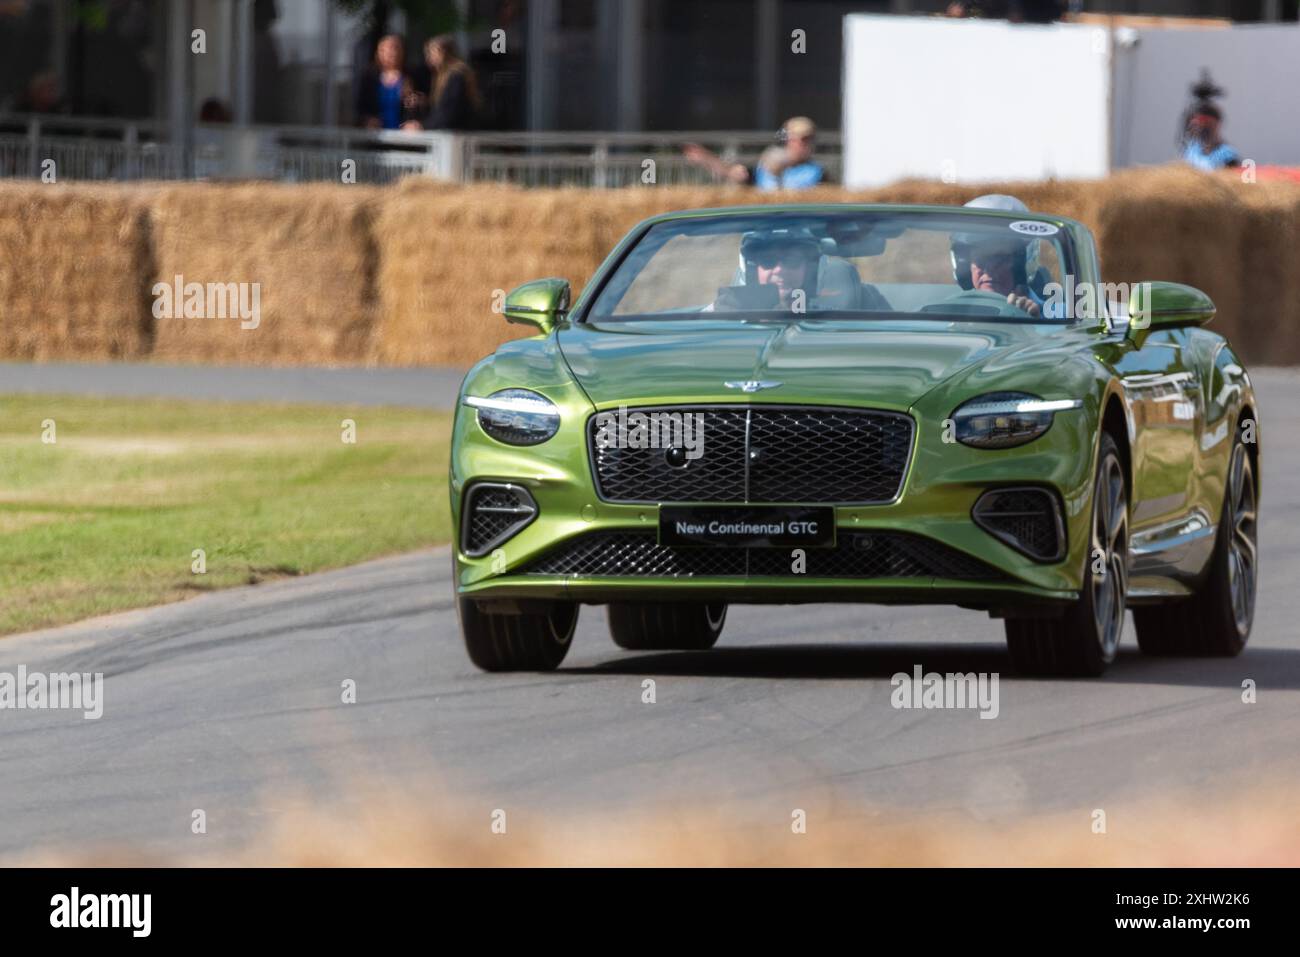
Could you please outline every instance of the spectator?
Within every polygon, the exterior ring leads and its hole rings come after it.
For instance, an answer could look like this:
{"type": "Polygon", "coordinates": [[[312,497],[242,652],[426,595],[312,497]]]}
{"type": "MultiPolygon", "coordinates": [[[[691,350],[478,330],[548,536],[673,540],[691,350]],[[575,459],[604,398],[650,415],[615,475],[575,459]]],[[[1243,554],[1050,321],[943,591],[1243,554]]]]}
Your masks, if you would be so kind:
{"type": "Polygon", "coordinates": [[[475,75],[470,67],[460,56],[452,36],[446,33],[428,40],[425,45],[425,57],[431,74],[431,88],[427,99],[414,91],[407,99],[408,107],[416,110],[427,109],[422,121],[411,121],[404,125],[404,129],[457,130],[469,130],[475,127],[482,102],[475,75]]]}
{"type": "MultiPolygon", "coordinates": [[[[751,170],[740,163],[729,163],[712,151],[696,143],[686,143],[682,148],[683,157],[693,165],[706,169],[718,179],[740,185],[750,184],[753,178],[751,170]]],[[[769,148],[765,155],[773,148],[769,148]]]]}
{"type": "Polygon", "coordinates": [[[412,91],[411,81],[404,69],[404,44],[399,36],[390,34],[381,38],[377,44],[374,65],[367,70],[357,90],[356,112],[360,125],[370,129],[395,130],[401,128],[404,118],[404,102],[412,91]]]}
{"type": "Polygon", "coordinates": [[[951,0],[945,11],[945,16],[962,18],[1004,19],[1013,23],[1030,23],[1045,24],[1060,20],[1064,5],[1060,0],[951,0]]]}
{"type": "Polygon", "coordinates": [[[44,71],[32,77],[25,90],[15,102],[15,111],[26,113],[59,113],[67,111],[67,105],[61,94],[58,76],[53,71],[44,71]]]}
{"type": "Polygon", "coordinates": [[[823,168],[813,160],[816,128],[812,120],[806,117],[795,117],[786,121],[780,132],[780,139],[785,148],[784,163],[775,171],[762,163],[755,168],[754,183],[760,190],[789,189],[793,190],[806,189],[817,185],[822,181],[824,174],[823,168]]]}
{"type": "Polygon", "coordinates": [[[214,97],[205,100],[201,105],[198,118],[200,123],[211,124],[226,124],[232,122],[233,117],[230,109],[222,100],[214,97]]]}
{"type": "Polygon", "coordinates": [[[1187,122],[1186,133],[1186,142],[1182,157],[1186,162],[1199,169],[1210,171],[1241,166],[1241,157],[1238,151],[1221,138],[1222,111],[1211,101],[1202,101],[1195,106],[1187,122]]]}
{"type": "Polygon", "coordinates": [[[779,134],[782,145],[766,148],[753,170],[739,163],[729,163],[711,151],[695,143],[686,143],[682,151],[685,158],[693,164],[708,170],[718,179],[742,185],[750,183],[763,190],[790,189],[807,189],[821,182],[824,174],[821,166],[813,161],[815,125],[808,117],[793,117],[784,124],[779,134]]]}

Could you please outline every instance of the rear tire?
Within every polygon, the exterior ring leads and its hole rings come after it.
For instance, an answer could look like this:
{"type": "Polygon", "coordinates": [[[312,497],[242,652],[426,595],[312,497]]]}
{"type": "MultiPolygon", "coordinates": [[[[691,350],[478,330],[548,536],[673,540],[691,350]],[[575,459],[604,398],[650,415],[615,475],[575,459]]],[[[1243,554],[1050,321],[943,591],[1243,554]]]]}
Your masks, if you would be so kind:
{"type": "Polygon", "coordinates": [[[457,601],[461,630],[470,659],[480,669],[493,672],[514,671],[549,671],[557,668],[568,652],[578,617],[579,606],[575,602],[553,601],[541,605],[541,610],[518,614],[502,614],[483,611],[473,599],[460,597],[457,601]]]}
{"type": "Polygon", "coordinates": [[[1100,675],[1116,655],[1125,619],[1129,555],[1127,494],[1122,465],[1115,442],[1103,432],[1099,448],[1097,474],[1094,483],[1090,541],[1079,599],[1057,619],[1009,619],[1004,622],[1008,648],[1014,669],[1022,674],[1094,677],[1100,675]],[[1100,558],[1102,574],[1093,574],[1100,558]]]}
{"type": "Polygon", "coordinates": [[[1253,464],[1244,444],[1237,440],[1231,459],[1220,521],[1207,578],[1192,597],[1163,605],[1133,609],[1139,646],[1144,654],[1160,656],[1236,656],[1245,647],[1252,627],[1258,577],[1257,508],[1253,464]]]}
{"type": "Polygon", "coordinates": [[[614,642],[620,647],[629,650],[707,650],[715,644],[724,627],[727,607],[724,603],[683,602],[679,603],[611,603],[608,607],[609,629],[614,642]]]}

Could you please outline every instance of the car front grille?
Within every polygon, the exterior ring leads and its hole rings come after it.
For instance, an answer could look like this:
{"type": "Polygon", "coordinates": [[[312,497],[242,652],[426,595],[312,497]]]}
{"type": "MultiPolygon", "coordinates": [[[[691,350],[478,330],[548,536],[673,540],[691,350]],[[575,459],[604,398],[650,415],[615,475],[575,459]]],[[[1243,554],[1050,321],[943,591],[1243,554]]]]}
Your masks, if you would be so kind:
{"type": "Polygon", "coordinates": [[[579,577],[646,577],[657,578],[728,577],[829,578],[852,579],[899,578],[903,579],[936,578],[982,581],[998,580],[1003,577],[996,569],[955,549],[922,536],[890,532],[839,532],[836,547],[803,549],[803,570],[796,573],[793,548],[681,547],[660,545],[654,532],[591,532],[562,542],[524,568],[522,574],[579,577]]]}
{"type": "Polygon", "coordinates": [[[972,511],[973,521],[995,537],[1024,554],[1039,561],[1056,561],[1063,557],[1066,550],[1064,526],[1055,496],[1045,489],[1028,487],[989,490],[982,495],[972,511]]]}
{"type": "Polygon", "coordinates": [[[600,441],[602,417],[619,415],[612,410],[589,419],[589,448],[597,490],[605,501],[628,503],[685,503],[689,502],[882,504],[895,500],[901,491],[912,446],[913,422],[909,416],[891,412],[823,407],[726,405],[629,408],[626,413],[670,413],[702,415],[703,455],[682,465],[670,463],[665,447],[631,448],[630,442],[608,443],[600,441]]]}

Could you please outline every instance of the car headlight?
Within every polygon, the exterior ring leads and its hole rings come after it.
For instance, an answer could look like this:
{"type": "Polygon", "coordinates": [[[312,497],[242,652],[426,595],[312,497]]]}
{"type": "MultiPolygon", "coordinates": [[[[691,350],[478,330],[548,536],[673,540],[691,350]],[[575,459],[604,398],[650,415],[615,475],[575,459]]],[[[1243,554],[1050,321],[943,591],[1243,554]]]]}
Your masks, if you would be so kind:
{"type": "Polygon", "coordinates": [[[977,448],[996,449],[1013,447],[1029,443],[1046,433],[1051,426],[1056,412],[1079,408],[1083,405],[1080,399],[1045,400],[1029,394],[1014,392],[998,392],[980,396],[961,405],[952,414],[955,438],[963,444],[977,448]]]}
{"type": "Polygon", "coordinates": [[[465,405],[476,408],[480,427],[490,436],[506,444],[521,446],[535,445],[550,439],[558,430],[561,421],[558,407],[544,396],[526,389],[512,388],[498,391],[487,397],[467,396],[463,399],[465,405]]]}

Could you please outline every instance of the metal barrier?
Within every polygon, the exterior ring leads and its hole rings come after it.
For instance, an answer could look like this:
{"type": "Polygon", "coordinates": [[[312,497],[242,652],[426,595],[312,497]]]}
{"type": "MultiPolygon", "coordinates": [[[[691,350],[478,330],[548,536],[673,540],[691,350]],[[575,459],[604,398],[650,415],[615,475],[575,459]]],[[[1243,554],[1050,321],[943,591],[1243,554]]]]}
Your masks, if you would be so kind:
{"type": "MultiPolygon", "coordinates": [[[[772,139],[770,134],[749,132],[597,133],[490,133],[402,132],[333,128],[196,125],[188,147],[166,141],[158,124],[43,115],[0,116],[0,177],[40,177],[51,172],[57,180],[260,179],[295,182],[324,181],[385,184],[407,175],[422,175],[449,181],[510,183],[526,186],[573,186],[612,188],[634,185],[712,183],[711,174],[687,162],[681,151],[687,143],[699,143],[728,160],[752,167],[772,139]]],[[[819,135],[818,157],[831,181],[839,180],[842,144],[838,132],[819,135]]]]}
{"type": "MultiPolygon", "coordinates": [[[[765,148],[774,144],[771,134],[746,131],[713,131],[705,132],[630,133],[478,133],[465,136],[465,178],[472,181],[508,182],[528,186],[554,186],[619,187],[650,184],[699,184],[713,182],[712,174],[688,162],[680,152],[687,143],[697,143],[720,155],[726,162],[739,162],[752,168],[765,148]]],[[[841,168],[841,139],[838,132],[818,134],[818,161],[825,167],[828,179],[838,181],[841,168]]]]}

